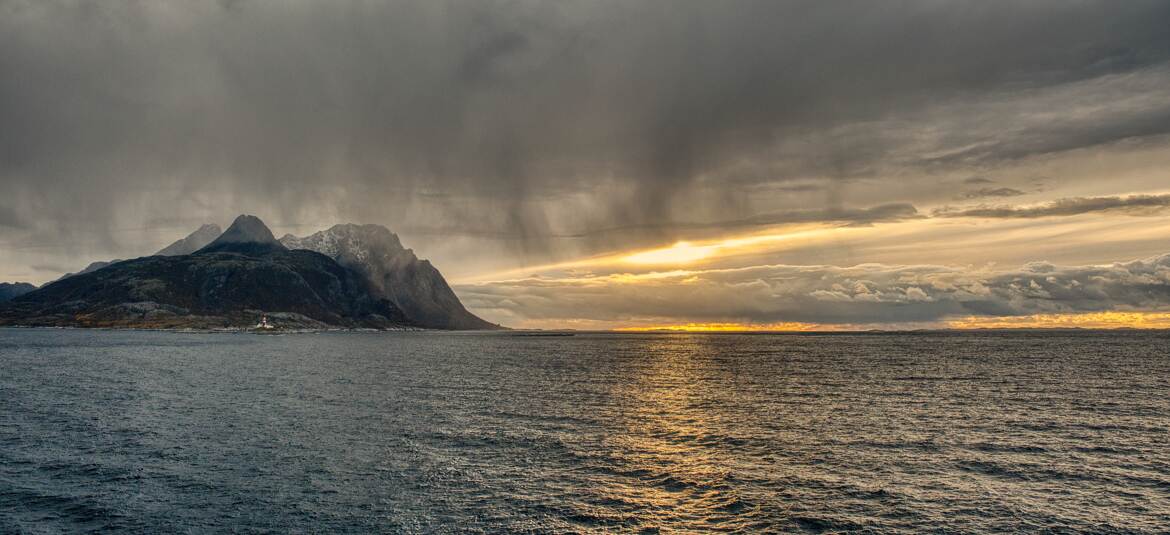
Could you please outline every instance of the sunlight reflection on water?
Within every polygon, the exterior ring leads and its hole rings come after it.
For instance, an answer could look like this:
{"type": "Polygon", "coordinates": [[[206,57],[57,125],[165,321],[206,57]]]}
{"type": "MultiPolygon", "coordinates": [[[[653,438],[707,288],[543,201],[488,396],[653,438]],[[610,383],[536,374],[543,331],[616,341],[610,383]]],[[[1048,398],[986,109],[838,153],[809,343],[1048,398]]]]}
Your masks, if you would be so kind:
{"type": "Polygon", "coordinates": [[[107,532],[237,531],[383,532],[846,531],[1034,531],[1157,532],[1170,523],[1170,362],[1166,334],[1155,333],[745,336],[735,335],[583,335],[561,338],[528,338],[499,334],[331,334],[270,337],[131,332],[0,330],[0,532],[97,530],[107,532]]]}

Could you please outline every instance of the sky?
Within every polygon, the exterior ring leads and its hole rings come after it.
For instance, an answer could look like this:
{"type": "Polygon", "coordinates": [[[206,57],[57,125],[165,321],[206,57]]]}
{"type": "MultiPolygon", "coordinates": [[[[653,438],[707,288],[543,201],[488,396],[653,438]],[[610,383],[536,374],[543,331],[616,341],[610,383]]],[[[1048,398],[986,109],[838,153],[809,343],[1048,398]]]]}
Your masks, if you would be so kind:
{"type": "Polygon", "coordinates": [[[1136,0],[930,1],[454,1],[342,2],[237,0],[216,2],[0,0],[0,280],[44,283],[95,261],[148,255],[206,223],[228,224],[239,213],[257,214],[278,234],[304,235],[343,222],[384,224],[441,270],[470,310],[507,326],[536,328],[837,329],[1038,326],[1170,326],[1170,155],[1170,3],[1136,0]]]}

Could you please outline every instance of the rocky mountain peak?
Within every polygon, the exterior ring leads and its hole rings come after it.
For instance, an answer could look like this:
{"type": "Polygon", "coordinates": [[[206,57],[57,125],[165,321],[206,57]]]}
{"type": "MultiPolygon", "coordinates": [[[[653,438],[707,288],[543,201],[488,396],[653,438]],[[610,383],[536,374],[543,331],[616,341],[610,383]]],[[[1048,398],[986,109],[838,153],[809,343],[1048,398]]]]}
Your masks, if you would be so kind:
{"type": "Polygon", "coordinates": [[[281,238],[280,242],[289,249],[303,249],[316,251],[336,259],[343,257],[358,263],[391,261],[398,258],[414,258],[413,252],[403,247],[397,235],[380,225],[337,224],[330,228],[302,238],[295,237],[290,234],[281,238]]]}
{"type": "Polygon", "coordinates": [[[276,240],[269,228],[256,216],[248,215],[239,215],[229,228],[207,245],[195,252],[200,253],[223,252],[234,252],[248,254],[259,254],[275,251],[286,250],[286,247],[276,240]]]}

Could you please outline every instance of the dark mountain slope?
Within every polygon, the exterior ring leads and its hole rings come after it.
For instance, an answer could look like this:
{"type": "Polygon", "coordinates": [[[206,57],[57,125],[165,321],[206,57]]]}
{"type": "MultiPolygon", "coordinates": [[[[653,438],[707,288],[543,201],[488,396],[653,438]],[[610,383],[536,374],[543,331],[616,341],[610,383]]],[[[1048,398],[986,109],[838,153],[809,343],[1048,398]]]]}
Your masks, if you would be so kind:
{"type": "Polygon", "coordinates": [[[255,257],[234,253],[210,253],[172,257],[155,256],[125,261],[91,273],[70,277],[13,300],[0,310],[0,324],[100,326],[191,327],[247,326],[254,324],[261,312],[282,312],[296,314],[329,326],[385,328],[410,324],[405,315],[388,300],[376,298],[362,275],[339,265],[323,255],[307,251],[283,251],[255,257]]]}
{"type": "Polygon", "coordinates": [[[267,228],[241,216],[238,231],[212,243],[195,254],[180,256],[154,256],[119,262],[96,271],[63,279],[24,295],[0,307],[0,325],[44,325],[195,328],[253,325],[261,313],[284,313],[283,319],[292,326],[316,327],[325,326],[387,328],[413,324],[401,310],[379,294],[363,274],[312,251],[288,251],[275,242],[267,228]]]}

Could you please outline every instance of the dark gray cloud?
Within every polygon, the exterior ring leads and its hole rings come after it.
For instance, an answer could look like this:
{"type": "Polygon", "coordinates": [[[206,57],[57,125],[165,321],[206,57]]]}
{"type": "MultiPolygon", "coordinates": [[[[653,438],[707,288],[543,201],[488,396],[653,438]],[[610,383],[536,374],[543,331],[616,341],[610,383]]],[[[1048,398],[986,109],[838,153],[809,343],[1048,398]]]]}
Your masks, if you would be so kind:
{"type": "MultiPolygon", "coordinates": [[[[680,1],[547,3],[522,1],[350,3],[316,2],[73,2],[0,0],[0,138],[0,208],[36,221],[49,236],[82,226],[96,232],[167,216],[197,224],[247,211],[290,221],[319,218],[463,228],[534,241],[584,226],[587,232],[622,226],[664,237],[685,229],[695,211],[748,221],[781,208],[842,209],[842,186],[829,185],[816,207],[785,199],[800,192],[776,190],[776,206],[761,211],[736,190],[694,199],[694,188],[730,183],[745,185],[800,183],[809,178],[851,180],[900,175],[899,167],[977,166],[1170,133],[1170,104],[1163,99],[1170,48],[1170,5],[1165,2],[961,2],[680,1]],[[931,131],[931,136],[903,137],[906,124],[931,131]]],[[[916,199],[850,199],[862,207],[916,199]]]]}
{"type": "Polygon", "coordinates": [[[977,190],[969,191],[963,193],[962,198],[968,199],[972,199],[996,197],[1009,197],[1025,195],[1025,192],[1017,189],[1004,187],[1000,188],[992,188],[981,188],[977,190]]]}
{"type": "Polygon", "coordinates": [[[68,266],[56,264],[35,264],[29,267],[34,271],[55,274],[63,273],[71,269],[75,269],[75,266],[68,266]]]}
{"type": "Polygon", "coordinates": [[[935,321],[968,316],[1012,316],[1128,310],[1153,311],[1170,309],[1170,254],[1143,260],[1106,266],[1058,266],[1044,262],[1031,263],[1015,270],[989,271],[957,267],[866,264],[850,267],[783,265],[670,273],[634,280],[622,276],[557,279],[535,278],[462,286],[456,288],[469,306],[494,318],[519,323],[532,319],[547,321],[579,319],[621,323],[652,321],[676,323],[701,322],[892,324],[935,321]]]}
{"type": "MultiPolygon", "coordinates": [[[[767,213],[736,219],[707,222],[677,221],[665,223],[618,226],[566,234],[550,234],[538,236],[545,239],[581,238],[672,230],[699,236],[747,229],[804,223],[838,224],[844,226],[868,226],[877,223],[887,223],[930,218],[947,218],[1032,219],[1046,217],[1065,217],[1101,212],[1112,212],[1138,216],[1154,216],[1163,214],[1170,205],[1170,195],[1134,195],[1124,196],[1066,198],[1029,206],[991,206],[959,207],[945,206],[924,214],[910,203],[893,203],[864,208],[793,210],[767,213]]],[[[516,237],[482,227],[416,227],[407,225],[404,229],[420,235],[459,235],[507,239],[516,237]]],[[[983,188],[963,193],[959,198],[968,199],[999,198],[1027,195],[1024,191],[1006,188],[983,188]]]]}
{"type": "Polygon", "coordinates": [[[0,227],[8,227],[12,229],[24,228],[25,224],[15,213],[12,209],[0,205],[0,227]]]}
{"type": "Polygon", "coordinates": [[[1071,216],[1101,212],[1119,212],[1131,215],[1160,215],[1170,206],[1170,195],[1133,195],[1135,196],[1083,197],[1059,199],[1055,201],[1032,206],[1017,207],[1009,206],[983,206],[971,208],[942,208],[932,212],[932,217],[953,218],[963,217],[978,218],[1001,218],[1026,219],[1048,217],[1071,216]]]}

